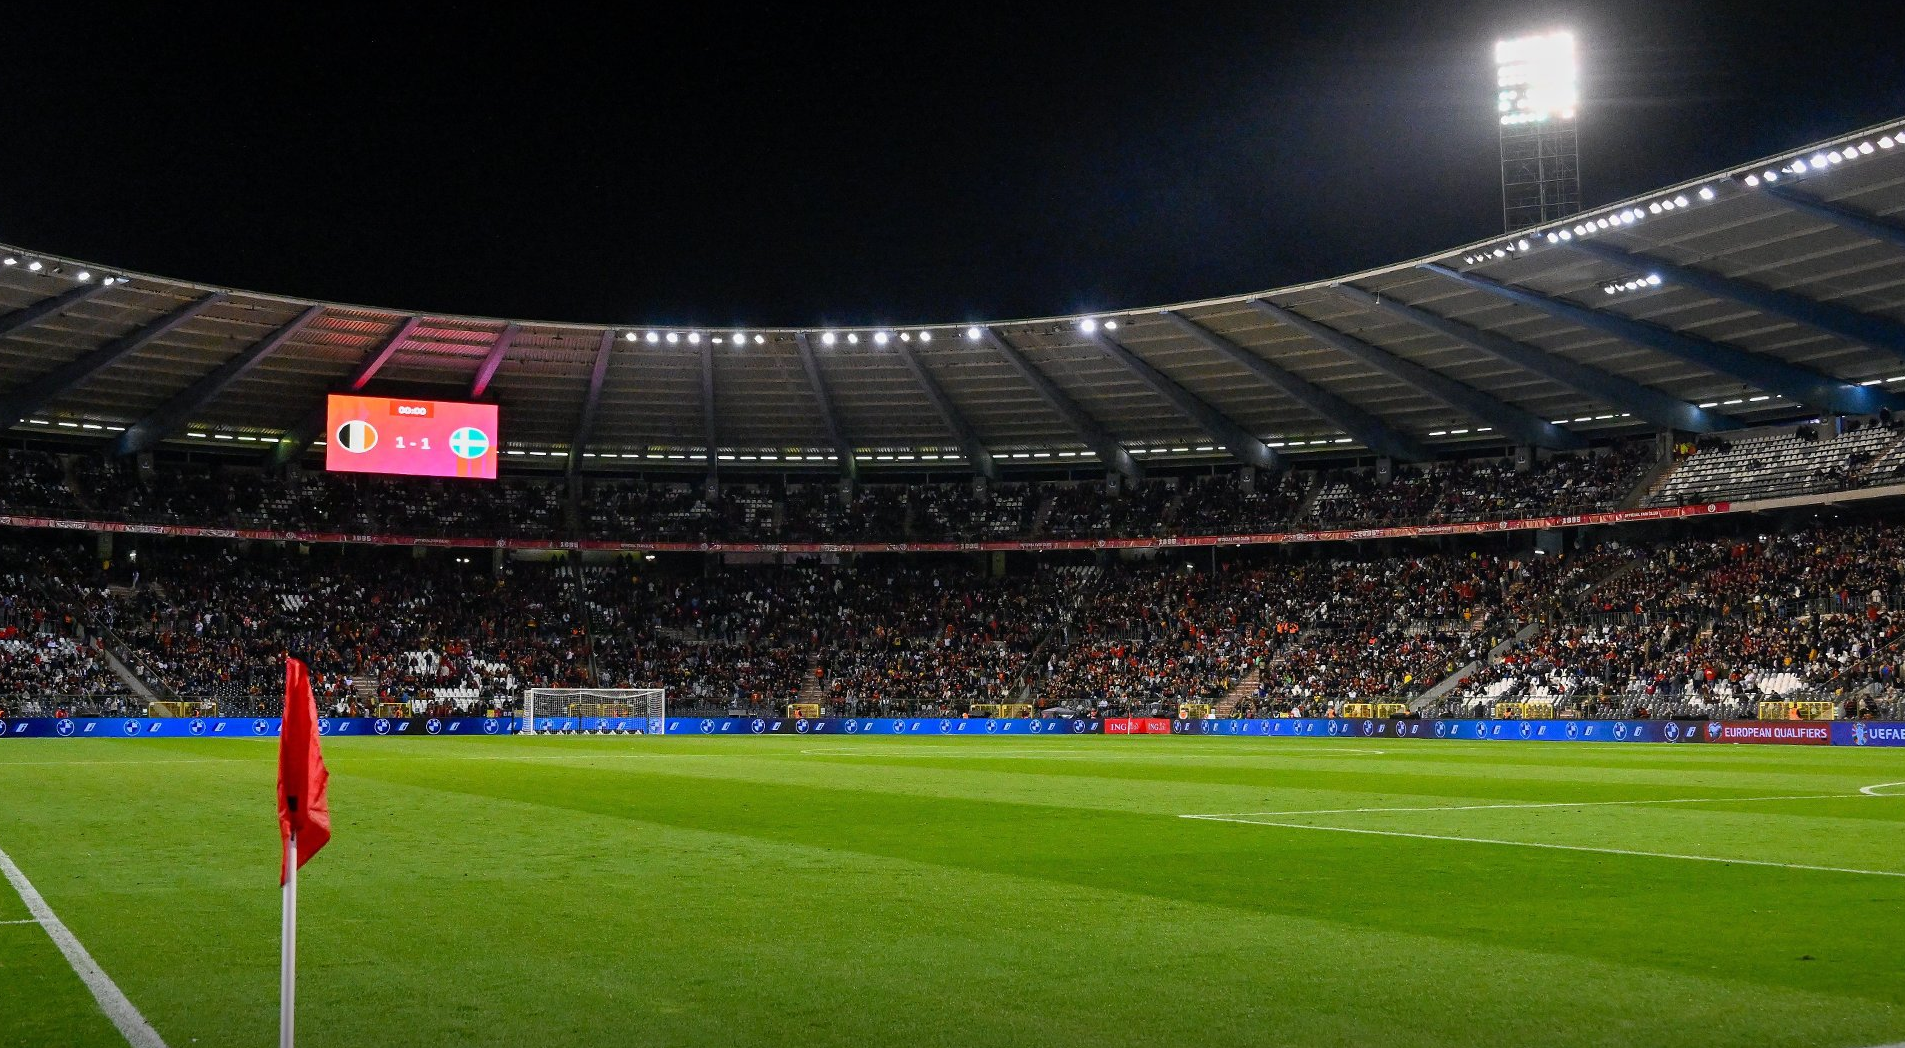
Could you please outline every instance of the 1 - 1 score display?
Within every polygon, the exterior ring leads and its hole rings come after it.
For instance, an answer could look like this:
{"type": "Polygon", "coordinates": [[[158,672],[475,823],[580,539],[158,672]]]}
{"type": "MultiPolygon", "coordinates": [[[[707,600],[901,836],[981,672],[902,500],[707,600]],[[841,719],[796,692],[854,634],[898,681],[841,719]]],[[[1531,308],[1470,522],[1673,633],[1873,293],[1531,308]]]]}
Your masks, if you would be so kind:
{"type": "Polygon", "coordinates": [[[496,478],[499,441],[496,405],[334,394],[328,398],[326,464],[327,471],[483,479],[496,478]]]}

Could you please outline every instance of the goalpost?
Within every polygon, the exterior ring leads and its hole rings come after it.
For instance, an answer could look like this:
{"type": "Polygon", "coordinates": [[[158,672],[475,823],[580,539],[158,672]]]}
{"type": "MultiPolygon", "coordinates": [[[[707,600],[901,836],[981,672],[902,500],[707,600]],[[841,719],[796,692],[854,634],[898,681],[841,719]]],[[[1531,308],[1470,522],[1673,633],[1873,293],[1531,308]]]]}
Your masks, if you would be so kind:
{"type": "Polygon", "coordinates": [[[533,688],[525,690],[520,731],[524,735],[563,733],[615,734],[664,734],[666,706],[664,689],[533,688]]]}

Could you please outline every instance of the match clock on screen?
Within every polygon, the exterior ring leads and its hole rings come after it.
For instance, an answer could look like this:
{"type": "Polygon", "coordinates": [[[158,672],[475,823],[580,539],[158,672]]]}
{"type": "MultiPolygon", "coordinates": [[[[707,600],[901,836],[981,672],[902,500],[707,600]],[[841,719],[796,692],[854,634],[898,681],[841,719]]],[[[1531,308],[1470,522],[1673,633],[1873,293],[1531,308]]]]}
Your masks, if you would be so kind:
{"type": "Polygon", "coordinates": [[[495,478],[498,442],[496,405],[344,395],[331,395],[328,405],[329,439],[326,449],[326,468],[330,471],[491,479],[495,478]]]}

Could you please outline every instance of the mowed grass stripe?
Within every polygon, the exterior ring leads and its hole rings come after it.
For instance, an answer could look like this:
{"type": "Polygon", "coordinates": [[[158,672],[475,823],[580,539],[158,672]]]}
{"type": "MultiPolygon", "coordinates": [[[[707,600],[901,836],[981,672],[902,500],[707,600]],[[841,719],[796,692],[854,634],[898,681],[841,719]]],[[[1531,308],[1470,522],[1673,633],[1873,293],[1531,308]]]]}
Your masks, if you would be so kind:
{"type": "MultiPolygon", "coordinates": [[[[7,1048],[42,1048],[49,1045],[124,1048],[125,1042],[43,929],[37,922],[16,924],[0,923],[0,1046],[7,1048]]],[[[10,888],[0,881],[0,895],[20,905],[10,888]]]]}
{"type": "MultiPolygon", "coordinates": [[[[1346,841],[1344,835],[1268,831],[1259,827],[1031,805],[739,783],[623,771],[610,775],[556,765],[517,766],[506,782],[473,778],[436,765],[378,764],[365,770],[388,781],[649,822],[893,857],[977,872],[1036,877],[1088,890],[1106,887],[1166,899],[1295,916],[1325,915],[1353,926],[1472,940],[1625,963],[1646,943],[1640,963],[1688,972],[1749,971],[1751,981],[1895,1003],[1905,992],[1905,967],[1894,948],[1869,931],[1820,932],[1836,924],[1845,929],[1847,876],[1814,872],[1717,866],[1703,876],[1689,876],[1686,862],[1550,852],[1532,855],[1443,841],[1346,841]],[[1759,898],[1782,911],[1778,921],[1746,920],[1751,933],[1714,935],[1707,915],[1748,911],[1759,898]],[[1834,964],[1810,964],[1829,943],[1834,964]]],[[[1859,899],[1874,906],[1873,914],[1905,913],[1905,885],[1860,886],[1859,899]]]]}
{"type": "MultiPolygon", "coordinates": [[[[673,775],[972,797],[976,799],[1023,798],[1039,802],[1174,814],[1192,812],[1504,802],[1642,800],[1712,793],[1715,797],[1764,795],[1769,789],[1851,794],[1864,782],[1860,774],[1804,777],[1770,776],[1745,763],[1745,755],[1733,749],[1735,767],[1728,775],[1702,774],[1690,782],[1653,774],[1643,783],[1591,779],[1599,770],[1551,769],[1510,779],[1464,775],[1424,760],[1404,762],[1389,758],[1344,768],[1341,761],[1248,752],[1264,740],[1182,740],[1191,745],[1220,742],[1246,749],[1221,756],[1230,766],[1212,768],[1205,760],[1171,762],[1178,740],[1132,740],[1158,756],[1138,763],[1119,751],[1093,761],[1091,751],[1126,740],[1048,740],[1054,759],[986,759],[987,740],[921,740],[917,757],[907,750],[908,743],[865,740],[871,755],[863,758],[790,751],[784,739],[713,740],[591,740],[501,741],[463,753],[463,760],[499,759],[600,766],[605,770],[659,770],[673,775]],[[944,756],[946,746],[970,746],[971,756],[944,756]],[[1144,784],[1143,790],[1119,789],[1120,784],[1144,784]],[[555,749],[573,741],[579,744],[573,751],[555,749]]],[[[1337,744],[1324,740],[1300,744],[1323,750],[1337,744]]],[[[1877,818],[1877,808],[1859,814],[1877,818]]]]}

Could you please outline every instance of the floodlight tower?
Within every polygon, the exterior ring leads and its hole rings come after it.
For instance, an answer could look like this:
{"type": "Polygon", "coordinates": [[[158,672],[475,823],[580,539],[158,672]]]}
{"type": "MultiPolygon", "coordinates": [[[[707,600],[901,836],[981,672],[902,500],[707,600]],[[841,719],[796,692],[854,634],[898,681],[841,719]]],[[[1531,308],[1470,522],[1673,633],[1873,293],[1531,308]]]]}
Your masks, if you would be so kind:
{"type": "Polygon", "coordinates": [[[1579,97],[1575,39],[1571,31],[1562,30],[1499,41],[1495,48],[1504,230],[1511,231],[1556,221],[1581,211],[1576,121],[1579,97]]]}

